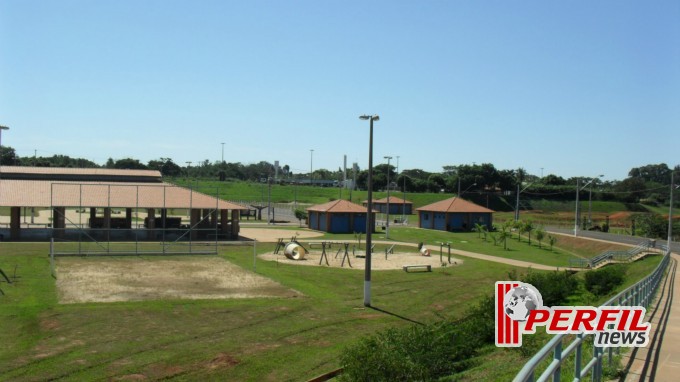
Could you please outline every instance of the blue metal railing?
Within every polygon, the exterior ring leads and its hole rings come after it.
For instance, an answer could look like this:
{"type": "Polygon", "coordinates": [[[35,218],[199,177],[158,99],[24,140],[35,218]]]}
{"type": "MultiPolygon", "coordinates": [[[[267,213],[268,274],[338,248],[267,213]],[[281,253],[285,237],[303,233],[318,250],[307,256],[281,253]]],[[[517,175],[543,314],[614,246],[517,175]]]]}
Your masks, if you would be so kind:
{"type": "MultiPolygon", "coordinates": [[[[562,367],[574,352],[574,381],[580,381],[592,371],[591,377],[593,381],[601,381],[603,369],[603,358],[607,349],[610,365],[613,357],[613,348],[598,347],[593,345],[593,353],[590,358],[584,359],[583,344],[588,335],[580,334],[576,335],[563,350],[563,343],[570,338],[565,334],[555,335],[555,336],[527,362],[513,380],[515,382],[524,382],[545,381],[551,378],[556,382],[560,381],[564,369],[562,367]],[[553,359],[542,373],[535,379],[536,370],[552,352],[553,359]]],[[[652,273],[637,283],[621,292],[606,302],[601,306],[649,306],[662,280],[670,261],[670,255],[665,255],[661,262],[652,273]]]]}

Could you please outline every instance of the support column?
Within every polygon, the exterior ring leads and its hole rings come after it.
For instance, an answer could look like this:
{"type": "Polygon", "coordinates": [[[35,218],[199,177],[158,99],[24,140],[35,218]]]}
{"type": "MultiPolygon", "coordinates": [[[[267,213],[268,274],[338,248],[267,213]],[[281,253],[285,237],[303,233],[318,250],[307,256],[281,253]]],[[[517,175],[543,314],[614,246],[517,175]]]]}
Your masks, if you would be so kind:
{"type": "Polygon", "coordinates": [[[111,227],[111,208],[107,208],[109,207],[105,208],[104,209],[104,213],[103,228],[106,229],[110,229],[111,227]]]}
{"type": "Polygon", "coordinates": [[[20,207],[11,207],[10,212],[10,240],[17,240],[20,238],[21,226],[21,212],[20,207]]]}
{"type": "Polygon", "coordinates": [[[56,237],[63,237],[65,233],[65,207],[53,207],[53,221],[52,223],[54,235],[56,237]]]}
{"type": "Polygon", "coordinates": [[[104,208],[104,212],[103,229],[105,230],[105,234],[104,236],[106,240],[106,241],[110,241],[111,220],[111,208],[107,207],[108,208],[104,208]]]}
{"type": "MultiPolygon", "coordinates": [[[[221,233],[226,237],[229,232],[228,230],[229,226],[228,214],[228,210],[224,209],[220,210],[221,233]]],[[[237,213],[240,211],[235,211],[237,212],[233,212],[233,213],[237,213]]]]}
{"type": "Polygon", "coordinates": [[[128,229],[132,229],[132,208],[126,208],[126,228],[128,229]]]}
{"type": "Polygon", "coordinates": [[[232,216],[231,237],[233,239],[238,239],[239,235],[240,228],[239,226],[240,210],[230,210],[232,211],[231,218],[232,216]]]}
{"type": "Polygon", "coordinates": [[[192,227],[190,234],[191,239],[194,240],[198,237],[197,236],[198,232],[195,229],[197,224],[200,220],[201,214],[201,210],[199,209],[191,209],[190,216],[190,227],[192,227]]]}
{"type": "Polygon", "coordinates": [[[148,209],[147,210],[147,218],[146,222],[147,222],[146,226],[147,230],[147,237],[149,240],[153,240],[156,238],[156,234],[155,230],[156,226],[155,221],[155,210],[154,208],[150,208],[148,209]]]}
{"type": "Polygon", "coordinates": [[[90,228],[92,225],[92,221],[96,218],[96,214],[97,210],[96,208],[90,208],[90,228]]]}

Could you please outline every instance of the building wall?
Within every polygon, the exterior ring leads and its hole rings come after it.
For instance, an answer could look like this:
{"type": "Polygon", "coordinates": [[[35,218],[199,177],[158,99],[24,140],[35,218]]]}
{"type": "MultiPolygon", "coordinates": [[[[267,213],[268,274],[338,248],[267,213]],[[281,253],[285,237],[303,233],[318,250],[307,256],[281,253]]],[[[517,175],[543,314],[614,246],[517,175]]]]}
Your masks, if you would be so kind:
{"type": "Polygon", "coordinates": [[[441,230],[448,231],[469,231],[473,229],[476,223],[483,224],[490,230],[493,224],[492,213],[449,213],[425,211],[419,211],[419,216],[420,220],[419,225],[420,228],[441,230]]]}

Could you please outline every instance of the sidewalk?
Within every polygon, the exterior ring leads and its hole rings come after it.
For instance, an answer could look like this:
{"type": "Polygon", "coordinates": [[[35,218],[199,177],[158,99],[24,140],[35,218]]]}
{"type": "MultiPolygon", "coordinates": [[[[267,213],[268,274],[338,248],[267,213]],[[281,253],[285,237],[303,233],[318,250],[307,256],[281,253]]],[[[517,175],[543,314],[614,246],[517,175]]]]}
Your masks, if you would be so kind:
{"type": "Polygon", "coordinates": [[[635,348],[624,356],[622,362],[628,371],[624,381],[651,381],[670,382],[680,380],[680,306],[673,301],[675,292],[680,292],[680,277],[676,277],[680,271],[677,266],[680,255],[672,254],[673,261],[669,266],[669,272],[655,301],[648,309],[647,317],[652,326],[649,345],[645,348],[635,348]]]}

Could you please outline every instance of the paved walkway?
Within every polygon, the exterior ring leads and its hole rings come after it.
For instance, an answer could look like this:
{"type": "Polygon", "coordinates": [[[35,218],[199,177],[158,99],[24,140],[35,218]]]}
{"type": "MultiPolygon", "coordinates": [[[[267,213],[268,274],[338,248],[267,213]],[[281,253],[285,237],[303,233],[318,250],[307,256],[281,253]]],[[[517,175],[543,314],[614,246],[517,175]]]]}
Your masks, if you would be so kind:
{"type": "Polygon", "coordinates": [[[680,306],[674,303],[674,294],[680,291],[680,277],[676,277],[680,271],[678,264],[680,256],[672,253],[673,260],[669,266],[669,270],[658,296],[648,310],[648,319],[652,326],[650,342],[646,348],[635,348],[624,356],[623,363],[627,372],[625,381],[649,381],[672,382],[680,380],[680,306]]]}

